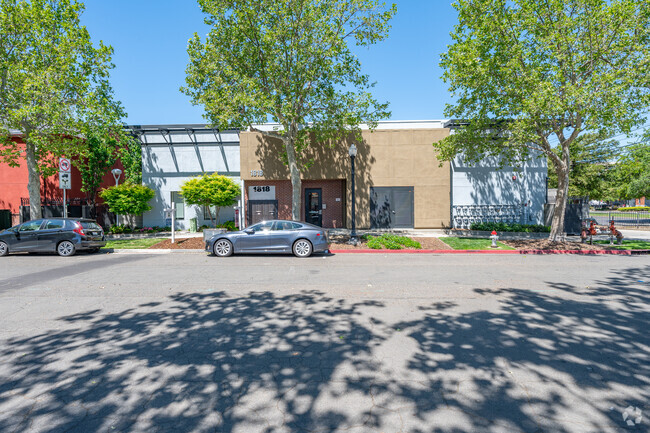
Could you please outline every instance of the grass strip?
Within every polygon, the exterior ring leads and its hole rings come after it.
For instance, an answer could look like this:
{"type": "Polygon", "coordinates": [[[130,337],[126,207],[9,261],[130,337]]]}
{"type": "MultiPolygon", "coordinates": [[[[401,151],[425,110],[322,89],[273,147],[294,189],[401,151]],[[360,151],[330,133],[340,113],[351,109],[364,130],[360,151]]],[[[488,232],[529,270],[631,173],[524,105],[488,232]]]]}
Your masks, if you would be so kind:
{"type": "Polygon", "coordinates": [[[162,241],[166,238],[144,238],[142,239],[125,239],[109,240],[103,248],[112,249],[145,249],[162,241]]]}
{"type": "Polygon", "coordinates": [[[506,245],[500,242],[497,242],[498,248],[491,248],[491,239],[468,238],[450,237],[439,237],[440,240],[455,250],[514,250],[515,248],[506,245]]]}
{"type": "Polygon", "coordinates": [[[614,245],[610,245],[610,242],[605,240],[594,240],[594,244],[600,244],[605,245],[621,250],[650,250],[650,241],[632,240],[627,240],[623,239],[622,245],[617,245],[615,242],[614,245]]]}

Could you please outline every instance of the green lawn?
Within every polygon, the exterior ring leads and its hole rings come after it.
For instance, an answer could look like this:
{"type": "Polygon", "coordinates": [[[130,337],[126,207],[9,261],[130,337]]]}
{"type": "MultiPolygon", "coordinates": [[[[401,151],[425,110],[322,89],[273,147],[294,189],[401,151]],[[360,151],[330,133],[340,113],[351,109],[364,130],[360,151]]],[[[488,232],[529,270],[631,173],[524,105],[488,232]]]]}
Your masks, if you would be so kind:
{"type": "Polygon", "coordinates": [[[508,246],[500,242],[497,242],[498,248],[491,248],[491,239],[464,238],[452,237],[441,237],[439,239],[451,247],[455,250],[499,250],[497,249],[506,250],[513,250],[514,248],[508,246]]]}
{"type": "MultiPolygon", "coordinates": [[[[614,240],[614,245],[611,245],[615,248],[623,250],[645,250],[650,249],[650,241],[628,240],[623,239],[622,245],[617,245],[614,240]]],[[[601,240],[595,240],[594,243],[600,244],[604,244],[609,245],[609,241],[601,240]]]]}
{"type": "Polygon", "coordinates": [[[111,249],[145,249],[166,239],[164,238],[145,238],[141,239],[127,239],[109,240],[104,248],[111,249]]]}

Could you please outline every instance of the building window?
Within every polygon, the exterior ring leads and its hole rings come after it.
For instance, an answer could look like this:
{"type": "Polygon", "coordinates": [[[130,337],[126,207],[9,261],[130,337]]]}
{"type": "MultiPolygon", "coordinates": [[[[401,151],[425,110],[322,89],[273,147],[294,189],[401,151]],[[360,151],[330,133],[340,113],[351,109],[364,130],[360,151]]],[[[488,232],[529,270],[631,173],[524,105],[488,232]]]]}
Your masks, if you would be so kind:
{"type": "Polygon", "coordinates": [[[185,206],[184,199],[180,191],[171,191],[171,200],[175,205],[175,219],[180,219],[180,220],[184,219],[184,214],[185,206]]]}

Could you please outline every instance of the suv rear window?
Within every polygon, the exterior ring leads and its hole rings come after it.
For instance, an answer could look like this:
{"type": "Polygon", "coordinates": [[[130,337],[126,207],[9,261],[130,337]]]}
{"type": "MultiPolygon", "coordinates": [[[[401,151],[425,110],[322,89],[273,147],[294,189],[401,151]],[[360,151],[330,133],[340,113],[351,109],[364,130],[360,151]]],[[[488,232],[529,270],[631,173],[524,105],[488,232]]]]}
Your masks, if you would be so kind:
{"type": "Polygon", "coordinates": [[[81,220],[81,225],[84,230],[102,230],[101,226],[99,226],[96,222],[82,221],[81,220]]]}

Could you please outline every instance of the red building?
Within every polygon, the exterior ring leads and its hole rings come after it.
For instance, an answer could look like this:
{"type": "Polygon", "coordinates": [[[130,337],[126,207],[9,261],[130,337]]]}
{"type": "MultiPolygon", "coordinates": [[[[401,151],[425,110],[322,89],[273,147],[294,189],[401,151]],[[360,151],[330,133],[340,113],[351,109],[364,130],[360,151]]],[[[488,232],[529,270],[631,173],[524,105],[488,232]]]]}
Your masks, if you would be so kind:
{"type": "MultiPolygon", "coordinates": [[[[14,225],[20,223],[20,213],[21,199],[29,199],[28,186],[28,172],[26,162],[23,157],[19,167],[10,167],[8,164],[0,162],[0,210],[9,209],[12,214],[12,221],[14,225]]],[[[44,204],[50,201],[61,201],[63,198],[63,193],[59,186],[58,174],[50,177],[41,179],[41,199],[44,204]]],[[[81,191],[81,175],[72,160],[71,183],[72,189],[66,191],[67,199],[87,199],[87,194],[81,191]]],[[[111,173],[112,168],[124,169],[119,161],[113,167],[109,168],[104,176],[100,189],[114,185],[115,181],[111,173]]],[[[24,148],[24,144],[19,136],[14,139],[24,148]]],[[[96,202],[101,203],[101,199],[98,197],[96,202]]]]}

